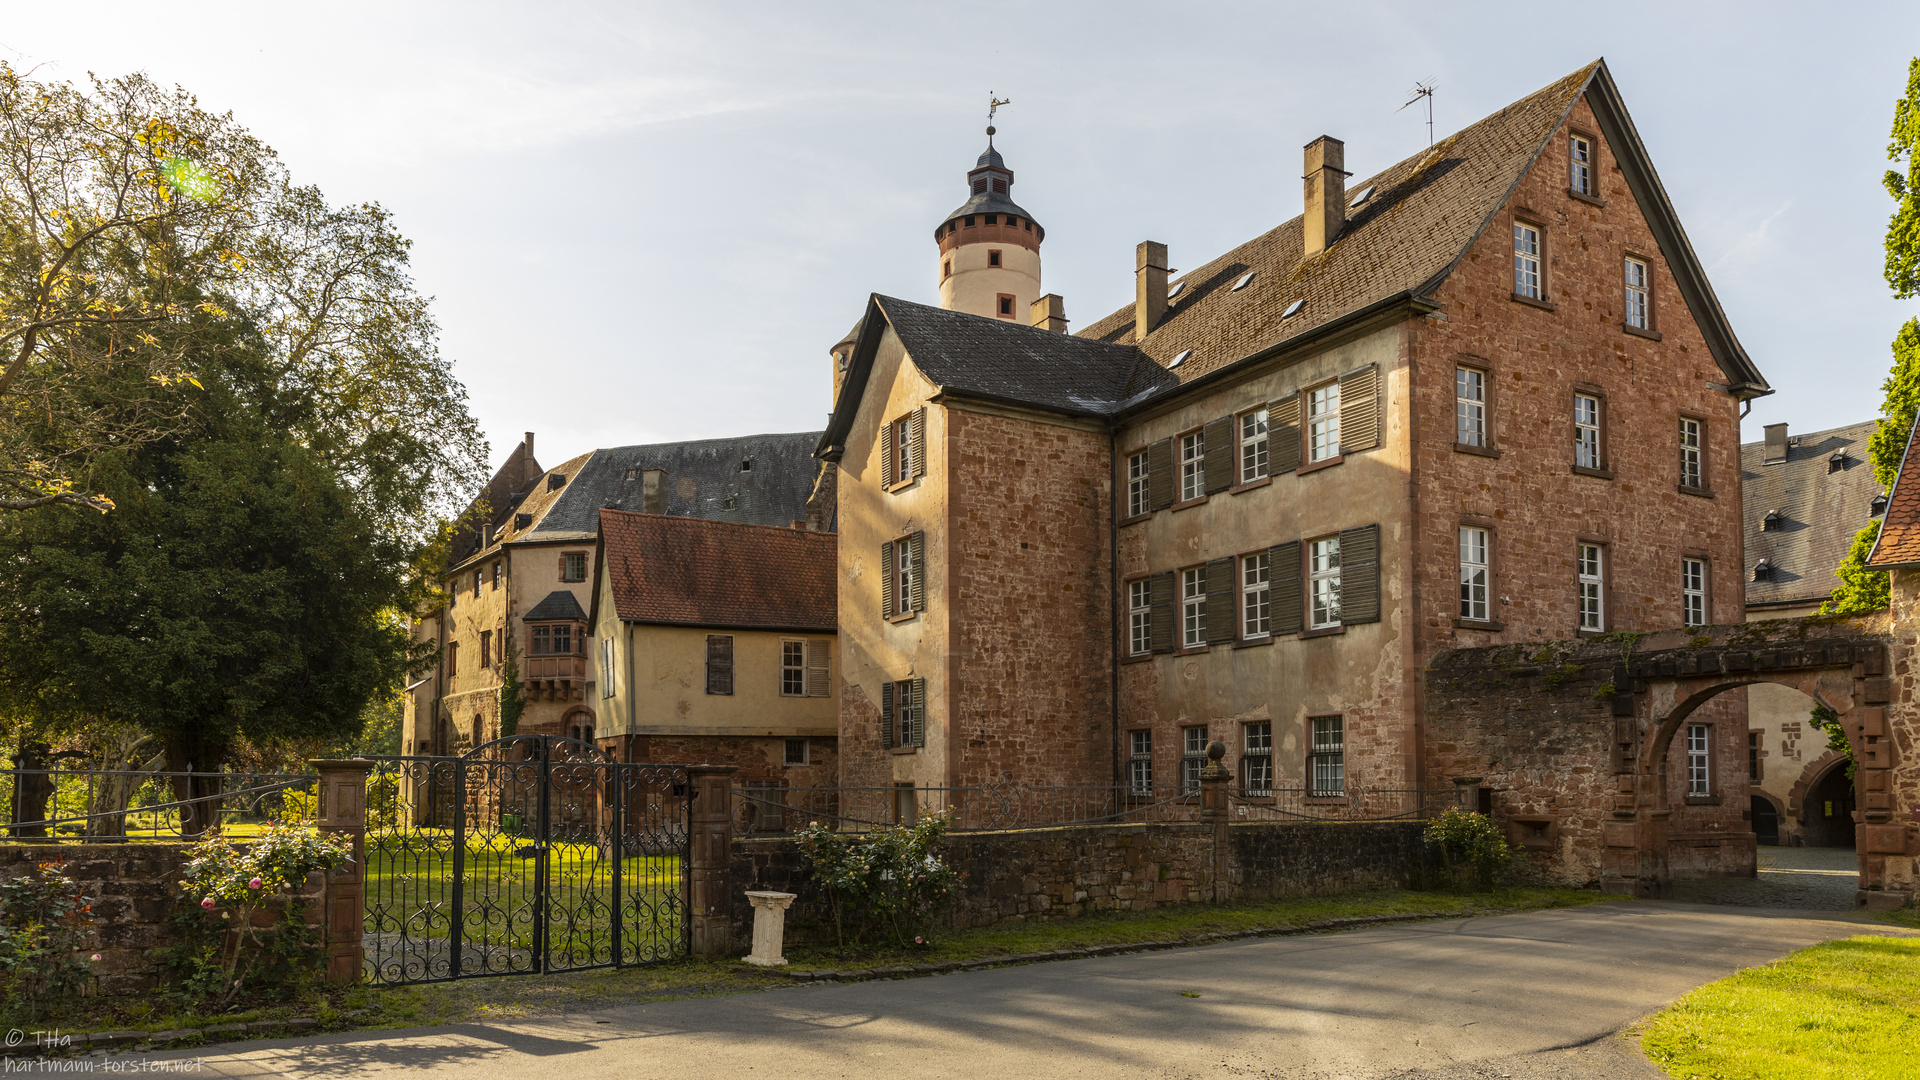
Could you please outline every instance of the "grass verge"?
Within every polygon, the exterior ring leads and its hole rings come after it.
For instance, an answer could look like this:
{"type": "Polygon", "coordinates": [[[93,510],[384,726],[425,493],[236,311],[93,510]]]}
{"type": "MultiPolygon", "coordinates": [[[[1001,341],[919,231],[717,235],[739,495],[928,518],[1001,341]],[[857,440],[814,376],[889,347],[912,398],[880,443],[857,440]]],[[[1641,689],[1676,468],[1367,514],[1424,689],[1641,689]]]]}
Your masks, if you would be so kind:
{"type": "Polygon", "coordinates": [[[1734,1077],[1755,1080],[1906,1080],[1914,1075],[1912,1051],[1920,1031],[1920,939],[1860,936],[1814,945],[1767,965],[1749,969],[1691,992],[1648,1021],[1640,1033],[1643,1052],[1671,1076],[1683,1079],[1734,1077]]]}

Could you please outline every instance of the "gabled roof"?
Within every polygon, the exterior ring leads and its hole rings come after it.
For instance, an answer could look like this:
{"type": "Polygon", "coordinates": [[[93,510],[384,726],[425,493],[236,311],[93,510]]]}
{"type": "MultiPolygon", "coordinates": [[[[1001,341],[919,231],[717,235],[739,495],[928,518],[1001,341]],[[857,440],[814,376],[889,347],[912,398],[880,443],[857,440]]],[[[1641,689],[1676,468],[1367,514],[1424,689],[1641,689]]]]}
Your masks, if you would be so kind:
{"type": "Polygon", "coordinates": [[[1751,579],[1753,567],[1764,558],[1773,570],[1768,580],[1748,580],[1744,590],[1747,606],[1823,602],[1840,583],[1834,572],[1847,555],[1858,531],[1870,521],[1869,504],[1881,492],[1865,444],[1877,425],[1869,421],[1797,436],[1790,440],[1785,461],[1764,465],[1766,442],[1745,443],[1740,448],[1746,561],[1743,573],[1751,579]],[[1838,470],[1829,465],[1836,454],[1845,455],[1838,470]],[[1768,515],[1777,513],[1776,528],[1765,528],[1768,515]]]}
{"type": "Polygon", "coordinates": [[[549,621],[584,621],[587,617],[573,593],[567,590],[555,590],[520,618],[526,622],[549,621]]]}
{"type": "Polygon", "coordinates": [[[470,543],[456,550],[458,558],[450,561],[450,570],[457,570],[463,565],[497,552],[500,546],[526,530],[516,530],[512,526],[521,514],[531,518],[527,529],[537,528],[565,492],[565,487],[555,488],[549,480],[553,477],[571,477],[584,468],[593,455],[589,452],[572,458],[550,471],[535,469],[529,481],[506,495],[490,517],[485,542],[477,545],[470,543]]]}
{"type": "Polygon", "coordinates": [[[1920,435],[1920,422],[1909,432],[1909,438],[1876,542],[1867,562],[1868,568],[1880,570],[1920,566],[1920,457],[1915,454],[1915,438],[1920,435]]]}
{"type": "Polygon", "coordinates": [[[585,541],[595,537],[602,508],[643,511],[644,473],[654,468],[666,472],[663,514],[783,527],[805,519],[818,468],[812,454],[819,433],[805,432],[629,446],[598,450],[575,474],[569,476],[554,506],[526,530],[512,532],[513,543],[585,541]]]}
{"type": "Polygon", "coordinates": [[[600,512],[599,531],[604,551],[600,572],[606,576],[617,618],[629,622],[727,629],[752,629],[833,633],[837,629],[836,534],[609,510],[600,512]]]}
{"type": "Polygon", "coordinates": [[[542,472],[527,443],[517,444],[468,508],[472,520],[453,538],[448,557],[448,566],[452,568],[488,545],[493,531],[510,512],[515,494],[526,490],[531,481],[542,472]]]}

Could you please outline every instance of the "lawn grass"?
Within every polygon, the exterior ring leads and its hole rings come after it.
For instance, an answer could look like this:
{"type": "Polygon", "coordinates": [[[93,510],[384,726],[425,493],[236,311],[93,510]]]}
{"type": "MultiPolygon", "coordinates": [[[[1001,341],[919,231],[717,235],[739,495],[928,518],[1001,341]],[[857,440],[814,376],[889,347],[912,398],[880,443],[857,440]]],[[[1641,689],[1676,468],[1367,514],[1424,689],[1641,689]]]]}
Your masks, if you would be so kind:
{"type": "Polygon", "coordinates": [[[1907,1080],[1919,1072],[1914,1049],[1920,1034],[1920,938],[1859,936],[1808,947],[1773,963],[1740,972],[1688,994],[1650,1020],[1641,1032],[1641,1046],[1649,1058],[1678,1080],[1733,1078],[1752,1080],[1907,1080]]]}

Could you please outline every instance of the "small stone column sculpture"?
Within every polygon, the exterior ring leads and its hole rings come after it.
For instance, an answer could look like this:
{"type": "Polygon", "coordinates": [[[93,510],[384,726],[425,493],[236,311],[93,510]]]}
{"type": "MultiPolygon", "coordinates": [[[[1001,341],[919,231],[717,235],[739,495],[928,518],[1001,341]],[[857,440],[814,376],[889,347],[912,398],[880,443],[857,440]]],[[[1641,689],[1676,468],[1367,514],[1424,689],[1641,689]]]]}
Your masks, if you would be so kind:
{"type": "Polygon", "coordinates": [[[793,893],[749,890],[745,893],[754,908],[753,942],[751,953],[745,957],[746,962],[759,966],[782,966],[788,963],[783,954],[785,912],[797,896],[793,893]]]}

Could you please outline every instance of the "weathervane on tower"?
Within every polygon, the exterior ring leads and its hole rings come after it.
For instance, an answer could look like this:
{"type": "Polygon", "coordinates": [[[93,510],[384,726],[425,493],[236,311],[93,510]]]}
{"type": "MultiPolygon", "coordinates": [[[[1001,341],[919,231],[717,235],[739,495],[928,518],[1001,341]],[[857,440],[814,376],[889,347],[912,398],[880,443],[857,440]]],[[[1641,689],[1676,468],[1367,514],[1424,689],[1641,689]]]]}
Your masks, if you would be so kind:
{"type": "Polygon", "coordinates": [[[993,123],[998,107],[1011,104],[1010,99],[997,99],[990,90],[989,124],[985,130],[989,137],[989,147],[992,147],[992,139],[997,131],[993,123]]]}

